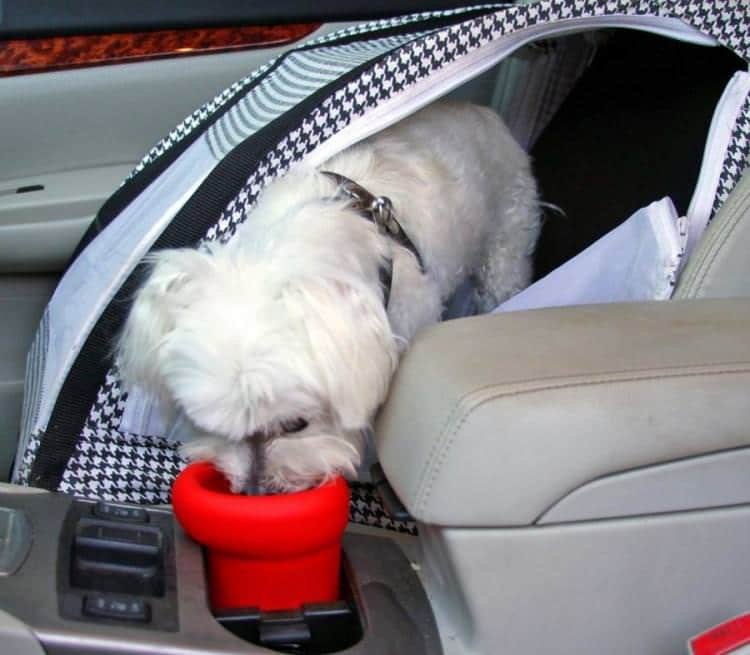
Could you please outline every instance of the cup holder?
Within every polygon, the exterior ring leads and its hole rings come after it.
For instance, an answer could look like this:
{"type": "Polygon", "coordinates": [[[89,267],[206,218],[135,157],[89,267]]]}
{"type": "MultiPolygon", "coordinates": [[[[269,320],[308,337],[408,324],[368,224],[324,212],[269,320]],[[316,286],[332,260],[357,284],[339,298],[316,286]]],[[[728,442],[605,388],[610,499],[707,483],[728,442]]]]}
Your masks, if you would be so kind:
{"type": "Polygon", "coordinates": [[[228,609],[214,612],[215,619],[225,628],[241,639],[279,652],[312,655],[322,655],[350,648],[362,639],[363,627],[348,564],[344,561],[341,573],[341,600],[328,603],[305,604],[297,610],[281,611],[262,611],[257,608],[228,609]]]}

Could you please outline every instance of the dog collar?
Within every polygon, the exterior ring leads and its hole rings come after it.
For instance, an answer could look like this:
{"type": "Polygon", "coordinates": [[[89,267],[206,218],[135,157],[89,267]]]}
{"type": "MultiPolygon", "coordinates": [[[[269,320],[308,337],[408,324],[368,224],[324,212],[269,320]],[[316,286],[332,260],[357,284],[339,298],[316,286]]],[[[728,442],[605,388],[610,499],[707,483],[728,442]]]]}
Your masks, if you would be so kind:
{"type": "MultiPolygon", "coordinates": [[[[376,196],[349,178],[331,171],[321,171],[321,173],[333,179],[339,187],[339,193],[351,201],[352,207],[358,211],[360,215],[374,223],[382,234],[386,235],[413,253],[416,258],[421,270],[424,271],[424,265],[421,255],[396,218],[391,200],[385,196],[376,196]]],[[[389,301],[392,282],[392,262],[389,262],[388,266],[380,268],[380,278],[385,290],[384,302],[387,307],[389,301]]]]}

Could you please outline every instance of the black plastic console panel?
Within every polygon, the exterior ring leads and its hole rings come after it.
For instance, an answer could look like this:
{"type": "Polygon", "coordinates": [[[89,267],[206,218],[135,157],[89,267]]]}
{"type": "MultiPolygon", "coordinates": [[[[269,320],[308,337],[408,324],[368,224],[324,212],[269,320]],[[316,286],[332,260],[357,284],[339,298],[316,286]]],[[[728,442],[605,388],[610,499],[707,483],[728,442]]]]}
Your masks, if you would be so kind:
{"type": "Polygon", "coordinates": [[[66,515],[59,543],[57,574],[60,612],[63,617],[86,622],[103,622],[115,625],[138,625],[153,630],[174,631],[178,629],[177,617],[176,574],[172,516],[167,512],[158,512],[132,506],[81,500],[75,500],[66,515]]]}
{"type": "MultiPolygon", "coordinates": [[[[183,655],[233,655],[269,653],[268,649],[246,642],[219,624],[208,607],[205,566],[201,549],[174,524],[169,509],[147,509],[147,522],[127,522],[128,511],[119,519],[117,532],[91,530],[91,525],[110,525],[111,514],[102,518],[91,512],[93,504],[59,494],[17,494],[0,492],[0,506],[22,510],[31,524],[32,544],[25,561],[13,575],[0,578],[0,608],[26,624],[38,638],[48,655],[139,655],[178,652],[183,655]],[[113,561],[112,550],[125,549],[127,565],[148,569],[153,563],[153,545],[159,543],[163,552],[174,552],[174,572],[169,571],[170,556],[163,561],[164,584],[125,593],[128,603],[121,603],[120,592],[86,589],[80,578],[71,583],[71,561],[59,556],[61,551],[77,553],[61,547],[61,543],[77,543],[84,561],[108,567],[113,561]],[[81,599],[80,616],[66,616],[65,599],[68,592],[81,599]],[[96,543],[91,550],[90,537],[115,540],[100,551],[96,543]],[[177,615],[172,624],[161,613],[170,603],[177,615]],[[154,539],[154,527],[160,526],[161,537],[154,539]],[[146,547],[131,549],[132,543],[140,543],[146,547]],[[59,584],[61,579],[68,579],[68,586],[59,584]]],[[[440,655],[442,651],[433,614],[421,584],[400,547],[384,531],[383,536],[346,534],[344,545],[352,596],[362,625],[362,639],[340,652],[352,655],[440,655]]]]}

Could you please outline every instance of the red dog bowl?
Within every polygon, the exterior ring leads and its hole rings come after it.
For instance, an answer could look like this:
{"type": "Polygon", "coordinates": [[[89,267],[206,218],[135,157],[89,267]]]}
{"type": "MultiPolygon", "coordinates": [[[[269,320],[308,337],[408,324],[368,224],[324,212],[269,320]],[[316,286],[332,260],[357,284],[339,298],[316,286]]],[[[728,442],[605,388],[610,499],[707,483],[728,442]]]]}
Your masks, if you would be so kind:
{"type": "Polygon", "coordinates": [[[187,466],[176,479],[172,489],[172,500],[175,515],[186,532],[206,549],[211,601],[214,610],[254,606],[266,611],[297,608],[304,603],[332,602],[338,598],[339,586],[341,539],[348,520],[349,492],[347,483],[340,477],[318,488],[290,494],[254,496],[231,494],[225,477],[208,463],[199,462],[187,466]]]}

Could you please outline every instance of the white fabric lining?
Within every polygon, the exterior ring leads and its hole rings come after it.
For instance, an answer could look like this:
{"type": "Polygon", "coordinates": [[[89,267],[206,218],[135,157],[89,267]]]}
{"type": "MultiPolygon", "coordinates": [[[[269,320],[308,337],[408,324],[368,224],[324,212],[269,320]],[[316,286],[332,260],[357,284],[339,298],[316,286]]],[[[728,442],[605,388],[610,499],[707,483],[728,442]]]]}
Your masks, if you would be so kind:
{"type": "Polygon", "coordinates": [[[700,174],[686,217],[678,217],[672,201],[666,198],[636,212],[633,216],[578,255],[498,307],[495,312],[569,305],[646,300],[665,300],[671,298],[681,267],[702,236],[709,221],[725,156],[734,127],[750,90],[750,73],[738,72],[730,80],[715,109],[706,143],[700,174]]]}
{"type": "Polygon", "coordinates": [[[686,236],[680,234],[677,212],[670,198],[664,198],[640,210],[581,253],[499,306],[495,311],[516,311],[535,308],[600,303],[667,299],[671,296],[686,236]]]}

